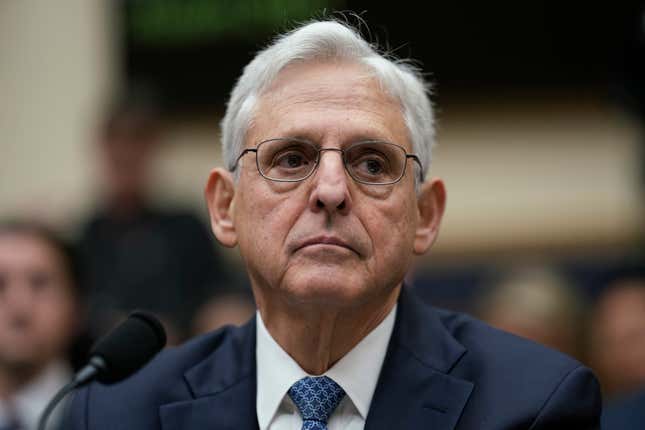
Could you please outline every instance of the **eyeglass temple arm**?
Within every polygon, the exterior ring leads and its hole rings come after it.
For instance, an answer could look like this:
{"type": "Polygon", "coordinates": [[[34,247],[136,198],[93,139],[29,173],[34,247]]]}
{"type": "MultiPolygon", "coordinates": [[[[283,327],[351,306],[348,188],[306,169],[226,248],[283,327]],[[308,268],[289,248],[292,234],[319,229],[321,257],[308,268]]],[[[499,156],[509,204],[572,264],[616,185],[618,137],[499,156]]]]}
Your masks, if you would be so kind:
{"type": "Polygon", "coordinates": [[[232,166],[231,165],[229,169],[232,173],[236,170],[240,160],[244,155],[250,152],[254,152],[257,153],[257,148],[248,148],[244,150],[243,150],[237,158],[232,166]]]}
{"type": "Polygon", "coordinates": [[[416,154],[406,154],[406,158],[412,158],[418,165],[420,169],[419,172],[419,177],[421,184],[424,180],[424,171],[423,166],[419,158],[416,154]]]}

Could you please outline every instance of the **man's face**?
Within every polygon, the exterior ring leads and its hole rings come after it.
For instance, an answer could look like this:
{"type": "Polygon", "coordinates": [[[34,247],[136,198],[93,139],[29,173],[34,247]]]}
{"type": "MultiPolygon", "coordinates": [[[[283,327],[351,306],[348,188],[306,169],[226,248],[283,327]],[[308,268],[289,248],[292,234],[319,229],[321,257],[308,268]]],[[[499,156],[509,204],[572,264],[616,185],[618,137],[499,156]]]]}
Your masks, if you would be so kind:
{"type": "Polygon", "coordinates": [[[104,190],[110,200],[117,203],[135,201],[141,199],[146,190],[146,181],[153,163],[154,152],[158,143],[154,134],[143,134],[139,136],[136,132],[125,129],[115,132],[113,136],[104,136],[100,142],[97,154],[99,158],[98,165],[102,178],[104,190]]]}
{"type": "MultiPolygon", "coordinates": [[[[409,159],[406,173],[400,182],[392,185],[365,185],[357,183],[348,175],[338,152],[322,152],[317,172],[300,183],[280,183],[267,180],[258,173],[253,153],[244,156],[239,167],[241,171],[233,202],[233,220],[241,253],[246,263],[253,283],[263,295],[276,294],[287,300],[305,303],[359,305],[389,292],[401,282],[411,262],[418,216],[414,182],[416,169],[409,159]]],[[[322,148],[344,148],[357,141],[380,140],[398,144],[412,152],[400,105],[384,93],[362,65],[329,62],[292,65],[283,70],[268,91],[259,100],[253,124],[246,137],[246,148],[252,148],[262,141],[276,137],[307,139],[322,148]]]]}
{"type": "Polygon", "coordinates": [[[50,246],[37,237],[23,233],[5,233],[0,236],[0,366],[17,369],[38,367],[63,352],[72,333],[75,302],[67,274],[63,272],[60,257],[50,246]]]}

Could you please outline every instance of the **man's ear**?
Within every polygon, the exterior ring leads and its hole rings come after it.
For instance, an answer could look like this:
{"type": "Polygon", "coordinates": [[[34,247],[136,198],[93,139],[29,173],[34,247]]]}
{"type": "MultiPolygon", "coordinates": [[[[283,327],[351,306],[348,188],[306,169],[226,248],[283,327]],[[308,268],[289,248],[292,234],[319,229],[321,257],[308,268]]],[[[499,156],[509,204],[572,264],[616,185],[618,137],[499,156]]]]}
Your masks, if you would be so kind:
{"type": "Polygon", "coordinates": [[[417,198],[418,212],[418,221],[414,244],[414,253],[418,255],[424,254],[434,242],[438,235],[440,225],[445,208],[446,200],[446,193],[445,186],[442,180],[438,178],[433,178],[422,184],[417,198]]]}
{"type": "Polygon", "coordinates": [[[204,192],[210,216],[211,227],[218,241],[223,245],[229,247],[233,247],[237,245],[237,235],[233,219],[235,190],[232,174],[227,170],[220,168],[214,168],[211,172],[204,192]]]}

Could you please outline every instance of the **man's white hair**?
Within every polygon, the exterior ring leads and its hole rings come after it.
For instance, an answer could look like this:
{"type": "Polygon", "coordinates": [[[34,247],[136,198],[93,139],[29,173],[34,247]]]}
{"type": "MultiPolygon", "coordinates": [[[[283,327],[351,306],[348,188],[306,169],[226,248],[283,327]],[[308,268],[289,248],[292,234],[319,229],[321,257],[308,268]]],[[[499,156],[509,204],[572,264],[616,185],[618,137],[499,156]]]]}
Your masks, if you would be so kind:
{"type": "Polygon", "coordinates": [[[244,148],[244,141],[252,122],[258,100],[276,78],[280,71],[292,63],[322,60],[345,60],[365,65],[376,77],[384,91],[400,103],[414,153],[418,155],[425,172],[429,168],[431,161],[431,151],[434,144],[434,117],[429,95],[429,85],[414,66],[404,60],[391,59],[388,55],[382,55],[359,35],[357,31],[345,24],[335,21],[316,21],[304,25],[277,38],[270,46],[259,52],[253,60],[247,65],[232,91],[227,107],[226,113],[221,123],[223,155],[227,168],[232,169],[238,156],[244,148]]]}

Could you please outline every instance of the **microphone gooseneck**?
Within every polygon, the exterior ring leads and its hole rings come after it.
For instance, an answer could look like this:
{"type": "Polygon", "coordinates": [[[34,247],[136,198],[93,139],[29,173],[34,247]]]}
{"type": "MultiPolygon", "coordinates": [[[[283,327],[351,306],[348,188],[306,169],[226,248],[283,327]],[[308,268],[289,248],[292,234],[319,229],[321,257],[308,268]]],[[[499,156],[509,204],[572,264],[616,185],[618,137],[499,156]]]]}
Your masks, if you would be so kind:
{"type": "Polygon", "coordinates": [[[90,352],[90,359],[87,365],[80,369],[69,383],[59,390],[51,400],[41,415],[38,426],[38,430],[44,430],[48,418],[60,401],[71,391],[95,379],[103,384],[111,384],[124,379],[132,374],[142,367],[156,355],[166,345],[166,335],[162,325],[154,315],[143,311],[133,311],[127,319],[98,341],[90,352]]]}

